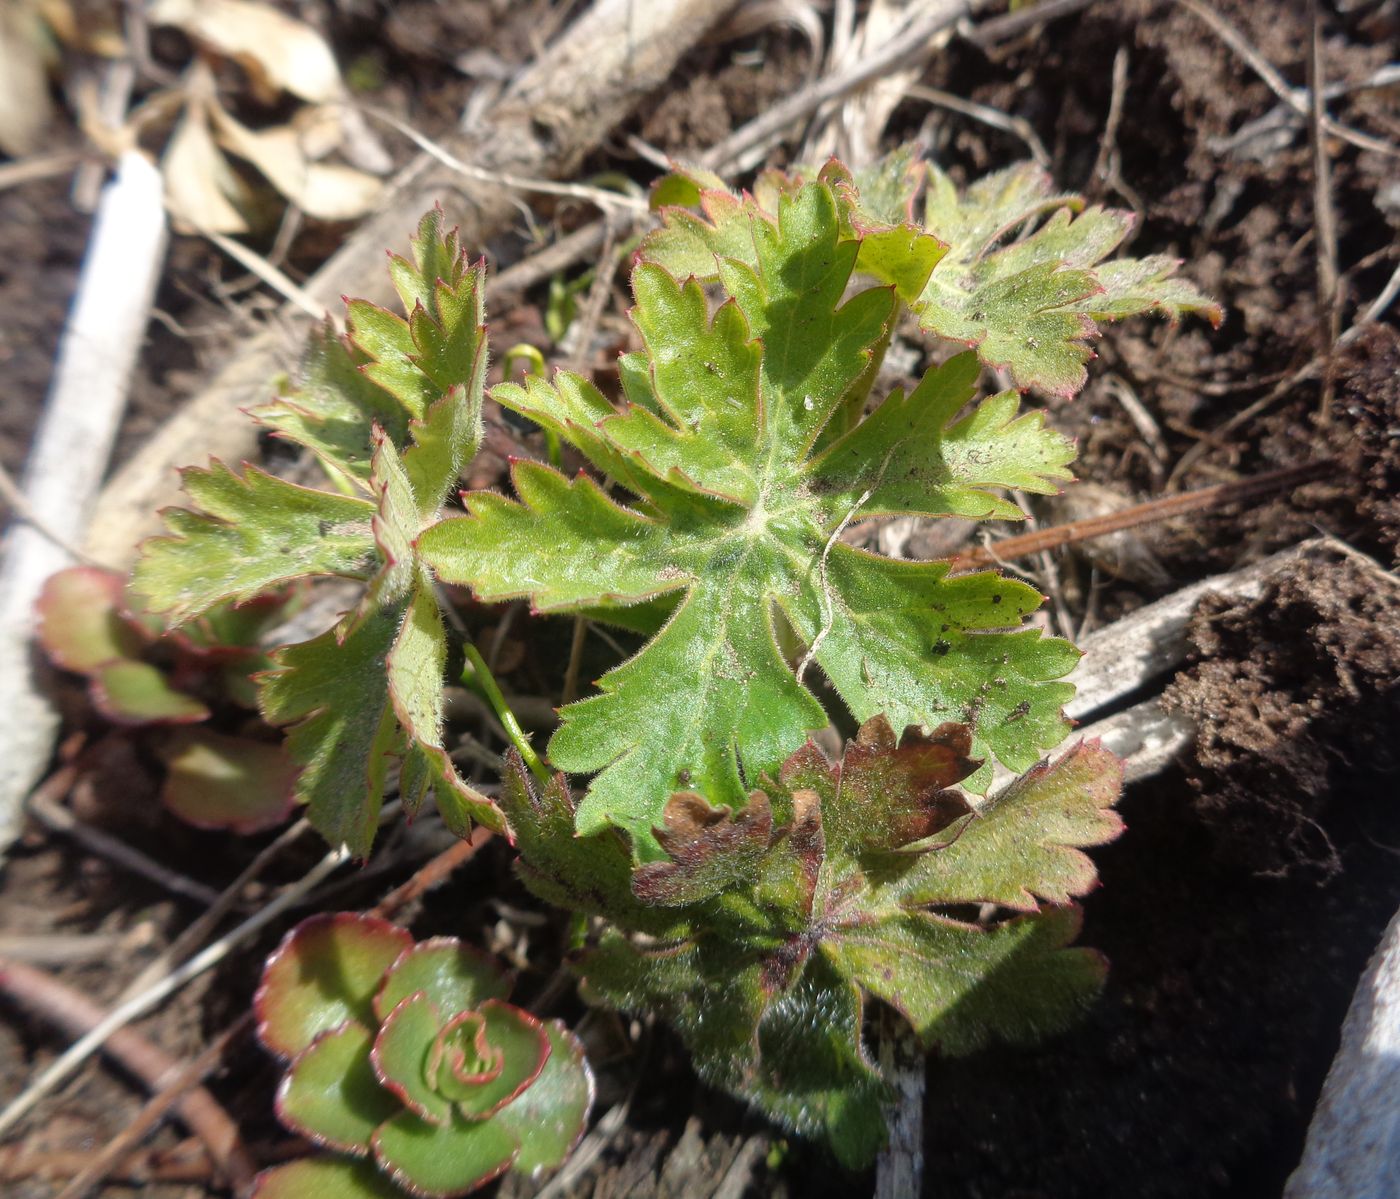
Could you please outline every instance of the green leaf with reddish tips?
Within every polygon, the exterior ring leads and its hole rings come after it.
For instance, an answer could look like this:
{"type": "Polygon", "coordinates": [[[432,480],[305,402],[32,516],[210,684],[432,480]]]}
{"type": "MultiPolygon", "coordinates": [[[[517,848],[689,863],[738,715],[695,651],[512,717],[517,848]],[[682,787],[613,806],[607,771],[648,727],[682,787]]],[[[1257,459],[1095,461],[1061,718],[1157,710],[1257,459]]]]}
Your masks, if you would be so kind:
{"type": "Polygon", "coordinates": [[[278,399],[249,409],[249,415],[278,435],[311,449],[328,469],[364,484],[369,476],[373,429],[379,427],[399,445],[407,439],[408,415],[401,404],[360,370],[369,359],[347,339],[337,334],[329,318],[316,327],[309,337],[295,385],[282,385],[278,399]]]}
{"type": "MultiPolygon", "coordinates": [[[[399,630],[386,660],[390,699],[397,718],[418,753],[418,763],[423,769],[422,788],[431,787],[447,827],[464,838],[477,823],[501,832],[505,825],[497,804],[462,780],[443,744],[442,735],[447,638],[440,610],[429,580],[420,573],[415,582],[399,630]]],[[[422,798],[408,800],[410,815],[422,798]]]]}
{"type": "Polygon", "coordinates": [[[418,991],[399,1002],[384,1016],[373,1044],[372,1059],[374,1070],[379,1082],[416,1115],[433,1124],[442,1124],[448,1120],[452,1105],[429,1075],[435,1042],[449,1016],[423,993],[418,991]]]}
{"type": "Polygon", "coordinates": [[[988,929],[943,920],[921,912],[907,912],[873,926],[847,928],[828,940],[824,948],[833,962],[872,993],[886,1000],[906,1017],[927,1048],[949,1055],[966,1055],[995,1040],[1030,1045],[1073,1025],[1101,991],[1106,970],[1103,957],[1091,950],[1064,948],[1077,936],[1081,921],[1077,908],[1059,908],[1017,918],[988,929]]]}
{"type": "Polygon", "coordinates": [[[473,1066],[472,1057],[483,1057],[479,1050],[469,1055],[464,1066],[459,1055],[464,1049],[455,1039],[445,1038],[439,1062],[437,1086],[454,1100],[461,1115],[470,1119],[483,1119],[491,1116],[531,1086],[540,1073],[551,1050],[551,1043],[541,1022],[518,1007],[489,999],[477,1011],[484,1022],[480,1046],[486,1050],[486,1062],[473,1066]],[[481,1072],[482,1064],[491,1066],[492,1076],[477,1081],[469,1081],[469,1075],[481,1072]],[[501,1063],[498,1073],[493,1069],[497,1059],[501,1063]]]}
{"type": "MultiPolygon", "coordinates": [[[[528,595],[539,611],[615,610],[682,589],[685,596],[644,650],[600,679],[600,693],[565,707],[548,751],[555,766],[595,776],[576,813],[577,832],[587,836],[610,824],[627,830],[640,861],[660,861],[666,854],[654,835],[672,793],[693,790],[713,805],[739,810],[748,801],[748,781],[777,769],[788,752],[828,719],[807,685],[806,668],[822,669],[858,720],[886,711],[896,724],[972,723],[976,756],[1029,766],[1068,729],[1059,711],[1070,690],[1055,682],[1077,659],[1067,646],[1015,628],[1040,601],[1033,590],[988,574],[949,580],[943,565],[892,562],[848,548],[836,535],[889,482],[889,510],[921,510],[923,486],[897,490],[888,468],[931,470],[888,423],[826,457],[825,442],[861,403],[889,333],[895,297],[882,287],[844,298],[860,247],[841,231],[841,209],[829,184],[778,188],[778,220],[756,214],[753,202],[707,197],[717,214],[747,231],[713,269],[726,298],[712,317],[700,287],[669,276],[644,247],[634,279],[636,323],[646,348],[648,379],[624,371],[633,405],[614,415],[585,388],[562,381],[502,391],[502,401],[539,417],[639,496],[629,508],[583,477],[572,481],[540,465],[518,464],[513,473],[518,501],[479,492],[467,497],[468,518],[444,521],[418,539],[423,560],[445,581],[468,584],[482,600],[528,595]],[[800,673],[779,646],[779,610],[812,652],[800,673]]],[[[968,451],[941,507],[996,507],[984,491],[994,480],[968,451]]],[[[969,434],[979,447],[1026,432],[993,404],[999,418],[969,434]]],[[[1014,482],[1025,482],[1026,467],[1001,459],[1014,482]]],[[[948,391],[930,384],[919,406],[948,391]]],[[[952,411],[931,426],[946,431],[952,411]]]]}
{"type": "Polygon", "coordinates": [[[593,1098],[593,1082],[580,1041],[556,1019],[545,1024],[550,1051],[542,1071],[524,1092],[496,1115],[493,1120],[514,1131],[521,1144],[521,1150],[512,1167],[516,1172],[529,1177],[562,1164],[582,1137],[593,1098]]]}
{"type": "Polygon", "coordinates": [[[294,807],[297,767],[282,745],[200,730],[179,733],[162,752],[168,771],[161,797],[166,807],[184,821],[201,828],[222,829],[246,835],[284,822],[294,807]]]}
{"type": "Polygon", "coordinates": [[[758,791],[738,813],[709,805],[702,796],[685,791],[672,796],[666,807],[662,825],[656,829],[656,838],[669,860],[645,864],[633,874],[632,891],[646,903],[675,907],[697,902],[752,877],[754,869],[768,853],[773,833],[773,819],[767,796],[758,791]]]}
{"type": "Polygon", "coordinates": [[[299,1160],[267,1170],[258,1175],[251,1199],[404,1199],[404,1193],[390,1182],[372,1163],[328,1156],[319,1156],[299,1160]]]}
{"type": "Polygon", "coordinates": [[[438,1128],[404,1111],[379,1128],[373,1141],[377,1163],[401,1186],[423,1199],[444,1199],[465,1194],[486,1184],[510,1168],[521,1149],[514,1131],[495,1120],[469,1122],[455,1116],[447,1125],[438,1128]]]}
{"type": "Polygon", "coordinates": [[[308,819],[332,845],[344,844],[361,857],[370,853],[389,769],[402,737],[390,701],[385,663],[398,631],[397,613],[379,608],[343,634],[344,625],[305,642],[286,647],[273,655],[277,669],[260,677],[260,708],[270,724],[294,724],[287,741],[288,752],[303,768],[297,782],[298,796],[308,804],[308,819]]]}
{"type": "Polygon", "coordinates": [[[215,460],[208,469],[190,468],[183,472],[184,487],[198,510],[168,509],[163,515],[170,534],[147,540],[133,575],[132,588],[154,611],[165,615],[172,624],[182,624],[221,602],[249,600],[288,581],[321,574],[365,578],[374,556],[370,525],[374,507],[365,500],[301,487],[249,466],[241,477],[215,460]]]}
{"type": "Polygon", "coordinates": [[[929,373],[907,397],[897,389],[855,429],[829,446],[813,465],[813,476],[839,506],[869,515],[909,512],[974,519],[1024,519],[1020,507],[994,493],[996,489],[1019,489],[1039,494],[1056,494],[1059,483],[1073,478],[1066,467],[1074,458],[1074,444],[1060,433],[1044,428],[1044,413],[1017,414],[1020,399],[1011,391],[985,400],[960,421],[955,417],[973,397],[981,368],[974,354],[958,355],[929,373]],[[867,465],[874,460],[883,464],[880,476],[870,485],[867,465]]]}
{"type": "Polygon", "coordinates": [[[887,890],[904,905],[991,902],[1019,910],[1034,910],[1037,897],[1059,905],[1088,892],[1098,878],[1092,862],[1079,848],[1100,845],[1116,839],[1124,824],[1113,808],[1123,785],[1120,761],[1096,742],[1082,742],[1053,763],[1041,763],[986,803],[950,845],[922,854],[906,868],[894,868],[887,890]]]}
{"type": "Polygon", "coordinates": [[[318,1034],[352,1020],[368,1029],[379,1025],[372,1002],[386,971],[413,940],[406,931],[378,918],[341,913],[310,917],[291,931],[268,961],[255,1001],[259,1037],[269,1049],[288,1058],[302,1052],[318,1034]]]}
{"type": "MultiPolygon", "coordinates": [[[[490,1086],[501,1077],[506,1067],[505,1054],[486,1042],[485,1017],[479,1011],[456,1013],[437,1032],[430,1046],[427,1070],[431,1083],[450,1105],[478,1088],[490,1086]]],[[[476,1113],[470,1109],[458,1107],[459,1114],[474,1118],[476,1113]]]]}
{"type": "Polygon", "coordinates": [[[1162,257],[1104,262],[1130,230],[1134,217],[1129,213],[1093,206],[1072,217],[1084,205],[1081,197],[1055,193],[1048,176],[1033,164],[1023,163],[978,180],[961,195],[948,177],[931,165],[924,227],[951,247],[914,307],[925,329],[974,346],[983,362],[1009,370],[1017,386],[1070,397],[1081,389],[1086,379],[1084,363],[1091,355],[1087,342],[1099,333],[1093,321],[1118,319],[1155,308],[1174,320],[1183,312],[1198,312],[1218,324],[1221,309],[1185,281],[1172,277],[1178,263],[1162,257]]]}
{"type": "Polygon", "coordinates": [[[477,1008],[486,1000],[504,998],[509,990],[508,980],[488,958],[453,938],[433,938],[416,943],[393,963],[375,997],[375,1010],[381,1021],[404,999],[420,991],[436,1006],[444,1021],[456,1013],[477,1008]]]}
{"type": "Polygon", "coordinates": [[[364,1026],[352,1021],[319,1034],[293,1061],[278,1092],[278,1115],[284,1124],[321,1146],[357,1154],[367,1154],[374,1129],[400,1111],[397,1101],[380,1086],[369,1056],[374,1035],[364,1026]]]}
{"type": "Polygon", "coordinates": [[[80,673],[90,673],[98,667],[115,660],[137,658],[145,642],[140,630],[121,616],[125,583],[121,575],[100,568],[79,566],[58,572],[46,580],[36,606],[36,634],[46,653],[62,669],[80,673]]]}
{"type": "Polygon", "coordinates": [[[90,690],[95,706],[110,721],[125,724],[166,723],[174,724],[195,723],[207,720],[210,714],[206,706],[194,698],[171,687],[164,674],[155,667],[145,662],[118,660],[103,664],[90,673],[90,690]]]}

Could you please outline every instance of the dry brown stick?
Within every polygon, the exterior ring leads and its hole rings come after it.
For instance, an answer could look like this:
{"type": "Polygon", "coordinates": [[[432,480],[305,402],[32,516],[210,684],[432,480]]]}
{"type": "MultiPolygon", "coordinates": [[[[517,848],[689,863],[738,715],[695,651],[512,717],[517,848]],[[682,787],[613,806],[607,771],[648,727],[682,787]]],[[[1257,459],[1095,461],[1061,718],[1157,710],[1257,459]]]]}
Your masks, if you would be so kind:
{"type": "Polygon", "coordinates": [[[973,6],[972,0],[948,0],[948,2],[911,25],[902,38],[891,41],[841,74],[827,76],[789,96],[718,143],[701,156],[701,163],[712,169],[732,161],[804,118],[826,101],[845,95],[894,70],[919,60],[930,52],[932,40],[966,16],[973,6]]]}
{"type": "Polygon", "coordinates": [[[456,870],[473,858],[476,854],[493,836],[491,831],[482,826],[476,826],[468,838],[456,842],[423,865],[406,881],[387,895],[371,909],[369,914],[388,919],[433,888],[439,885],[456,870]]]}
{"type": "Polygon", "coordinates": [[[82,822],[59,803],[59,797],[71,790],[79,775],[76,767],[66,767],[56,772],[30,795],[25,810],[48,829],[71,837],[92,854],[148,879],[169,891],[209,907],[218,901],[219,895],[212,888],[182,875],[111,834],[82,822]]]}
{"type": "MultiPolygon", "coordinates": [[[[1340,329],[1338,253],[1338,241],[1330,159],[1327,150],[1325,131],[1326,119],[1322,55],[1321,18],[1316,0],[1310,0],[1311,33],[1307,67],[1307,84],[1309,93],[1308,130],[1313,172],[1313,196],[1315,240],[1317,268],[1319,352],[1330,359],[1340,329]]],[[[1330,363],[1324,373],[1319,417],[1326,422],[1331,404],[1332,372],[1330,363]]]]}
{"type": "Polygon", "coordinates": [[[1111,513],[1007,538],[989,545],[969,550],[948,559],[953,572],[980,568],[1154,522],[1252,500],[1328,476],[1337,470],[1336,460],[1326,460],[1283,469],[1238,481],[1156,499],[1111,513]]]}
{"type": "MultiPolygon", "coordinates": [[[[102,1021],[106,1010],[43,971],[12,960],[0,959],[0,989],[33,1015],[57,1026],[73,1036],[83,1035],[102,1021]]],[[[201,1089],[188,1091],[173,1104],[185,1125],[203,1141],[211,1156],[234,1188],[240,1190],[251,1183],[256,1169],[241,1139],[238,1127],[208,1091],[201,1089]]],[[[162,1091],[181,1071],[180,1064],[133,1029],[125,1028],[113,1033],[105,1042],[104,1050],[154,1091],[162,1091]]]]}
{"type": "MultiPolygon", "coordinates": [[[[129,1185],[141,1185],[155,1182],[176,1183],[209,1183],[215,1167],[195,1137],[171,1149],[145,1149],[128,1154],[109,1174],[110,1180],[129,1185]]],[[[33,1178],[54,1182],[75,1177],[89,1165],[92,1159],[91,1153],[83,1150],[33,1150],[24,1145],[0,1147],[0,1182],[12,1182],[33,1178]]]]}

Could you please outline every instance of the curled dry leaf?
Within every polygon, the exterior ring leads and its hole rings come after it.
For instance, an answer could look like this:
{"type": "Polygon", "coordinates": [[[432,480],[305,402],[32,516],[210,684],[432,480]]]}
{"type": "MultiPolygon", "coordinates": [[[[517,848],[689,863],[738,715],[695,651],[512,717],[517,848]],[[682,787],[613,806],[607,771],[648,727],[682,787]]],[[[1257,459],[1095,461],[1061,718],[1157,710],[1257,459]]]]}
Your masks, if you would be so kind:
{"type": "Polygon", "coordinates": [[[239,234],[248,232],[250,227],[244,215],[251,207],[251,193],[229,164],[213,139],[204,102],[195,100],[188,105],[164,153],[162,167],[168,206],[178,226],[183,225],[187,231],[239,234]]]}
{"type": "Polygon", "coordinates": [[[153,23],[178,27],[201,47],[237,61],[246,71],[261,100],[272,103],[280,90],[316,104],[342,99],[345,89],[332,51],[323,38],[308,25],[256,0],[156,0],[149,14],[153,23]]]}
{"type": "Polygon", "coordinates": [[[333,119],[327,123],[327,109],[309,109],[299,113],[292,123],[261,130],[248,129],[215,103],[209,108],[217,141],[224,149],[253,164],[281,194],[309,215],[320,220],[339,221],[358,219],[374,208],[384,189],[381,180],[347,165],[316,161],[341,142],[339,124],[333,119]]]}

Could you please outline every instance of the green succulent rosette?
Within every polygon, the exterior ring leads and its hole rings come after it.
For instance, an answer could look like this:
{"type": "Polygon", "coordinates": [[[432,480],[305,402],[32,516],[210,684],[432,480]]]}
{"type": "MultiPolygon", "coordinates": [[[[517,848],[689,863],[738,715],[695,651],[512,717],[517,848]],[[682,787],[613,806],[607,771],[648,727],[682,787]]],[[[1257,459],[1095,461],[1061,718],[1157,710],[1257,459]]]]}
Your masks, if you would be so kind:
{"type": "Polygon", "coordinates": [[[437,1199],[468,1194],[511,1169],[529,1176],[556,1167],[567,1157],[584,1130],[593,1095],[592,1079],[578,1040],[557,1021],[544,1022],[505,1000],[509,981],[490,961],[451,937],[415,942],[406,931],[377,918],[346,913],[313,916],[294,929],[268,961],[256,999],[259,1037],[267,1048],[290,1062],[276,1099],[281,1122],[333,1154],[305,1159],[263,1173],[254,1194],[259,1199],[361,1199],[408,1195],[437,1199]]]}

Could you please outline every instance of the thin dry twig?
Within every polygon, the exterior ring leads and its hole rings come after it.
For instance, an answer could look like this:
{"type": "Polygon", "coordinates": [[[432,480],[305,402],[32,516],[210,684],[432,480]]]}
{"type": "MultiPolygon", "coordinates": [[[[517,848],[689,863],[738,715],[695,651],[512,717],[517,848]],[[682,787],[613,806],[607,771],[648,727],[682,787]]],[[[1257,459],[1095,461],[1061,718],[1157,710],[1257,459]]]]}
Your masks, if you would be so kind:
{"type": "Polygon", "coordinates": [[[458,174],[485,184],[529,192],[584,200],[607,212],[617,208],[644,213],[648,208],[645,199],[624,193],[586,185],[517,175],[510,172],[487,169],[467,163],[390,113],[372,106],[357,105],[358,110],[391,127],[414,143],[420,150],[458,174]]]}
{"type": "Polygon", "coordinates": [[[972,548],[948,559],[952,572],[977,569],[1153,522],[1250,501],[1329,476],[1339,468],[1335,460],[1327,459],[1193,491],[1163,497],[1099,516],[1071,522],[1003,539],[990,545],[972,548]]]}
{"type": "Polygon", "coordinates": [[[67,794],[82,774],[78,766],[66,766],[57,771],[30,795],[27,811],[47,828],[73,838],[91,853],[154,882],[171,892],[207,906],[218,902],[218,893],[206,885],[189,879],[110,834],[81,822],[58,802],[58,796],[67,794]]]}
{"type": "MultiPolygon", "coordinates": [[[[91,1031],[102,1023],[106,1014],[100,1006],[43,971],[13,960],[0,959],[0,989],[32,1014],[63,1029],[71,1035],[91,1031]]],[[[239,1191],[251,1183],[256,1170],[239,1133],[238,1126],[210,1094],[202,1089],[186,1092],[175,1105],[185,1125],[200,1138],[233,1187],[239,1191]]],[[[133,1029],[115,1029],[104,1041],[104,1050],[154,1090],[161,1090],[179,1067],[177,1062],[133,1029]]]]}
{"type": "MultiPolygon", "coordinates": [[[[1310,103],[1306,89],[1293,89],[1277,70],[1244,36],[1238,28],[1199,0],[1176,0],[1177,4],[1191,12],[1211,29],[1221,41],[1241,58],[1283,103],[1305,120],[1309,117],[1310,103]]],[[[1393,156],[1400,156],[1400,147],[1340,123],[1324,114],[1320,123],[1326,132],[1359,148],[1393,156]]]]}
{"type": "MultiPolygon", "coordinates": [[[[1321,20],[1316,0],[1310,0],[1311,32],[1308,59],[1308,129],[1313,172],[1313,200],[1317,280],[1320,353],[1330,358],[1339,332],[1339,280],[1337,230],[1330,158],[1327,153],[1324,125],[1327,119],[1324,104],[1325,79],[1321,53],[1321,20]]],[[[1320,408],[1320,419],[1327,420],[1331,402],[1332,382],[1330,364],[1324,375],[1320,408]]]]}
{"type": "Polygon", "coordinates": [[[912,84],[905,89],[906,95],[952,111],[1014,135],[1026,145],[1037,164],[1044,168],[1051,166],[1051,157],[1030,123],[1023,118],[942,90],[920,84],[912,84]]]}
{"type": "Polygon", "coordinates": [[[116,1032],[153,1009],[170,995],[223,960],[232,950],[258,933],[349,859],[349,852],[342,847],[329,853],[301,879],[287,888],[266,906],[142,993],[118,1005],[35,1078],[0,1114],[0,1136],[6,1134],[42,1099],[65,1081],[116,1032]]]}

